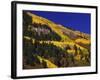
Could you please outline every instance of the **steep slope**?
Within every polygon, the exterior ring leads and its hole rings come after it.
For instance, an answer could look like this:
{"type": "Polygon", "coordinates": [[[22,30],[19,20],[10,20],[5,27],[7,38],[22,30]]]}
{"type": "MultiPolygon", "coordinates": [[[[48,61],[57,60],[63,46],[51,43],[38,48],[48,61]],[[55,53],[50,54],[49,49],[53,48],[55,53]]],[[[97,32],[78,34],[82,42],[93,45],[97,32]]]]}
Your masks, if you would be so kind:
{"type": "MultiPolygon", "coordinates": [[[[90,64],[90,46],[91,44],[90,35],[79,31],[73,30],[68,27],[65,27],[61,25],[59,25],[45,18],[41,17],[29,12],[25,12],[23,18],[23,36],[24,44],[23,42],[24,48],[23,47],[24,53],[23,53],[26,58],[25,59],[27,64],[33,66],[33,68],[37,66],[41,65],[40,69],[41,68],[46,66],[48,68],[67,67],[84,66],[89,66],[90,64]],[[42,63],[41,64],[41,59],[44,62],[42,63]],[[33,56],[36,55],[35,57],[33,56]]],[[[24,69],[27,69],[27,67],[24,67],[24,69]]]]}

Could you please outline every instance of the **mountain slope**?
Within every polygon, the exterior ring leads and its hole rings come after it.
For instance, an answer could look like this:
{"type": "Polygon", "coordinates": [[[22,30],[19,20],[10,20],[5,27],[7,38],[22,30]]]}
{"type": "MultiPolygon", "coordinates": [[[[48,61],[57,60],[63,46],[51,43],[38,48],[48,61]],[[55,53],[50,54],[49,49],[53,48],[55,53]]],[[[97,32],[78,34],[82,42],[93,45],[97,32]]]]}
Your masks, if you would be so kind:
{"type": "MultiPolygon", "coordinates": [[[[30,65],[32,64],[33,68],[36,67],[36,64],[39,68],[39,65],[45,66],[46,65],[47,68],[65,67],[84,66],[89,66],[90,64],[90,46],[91,42],[90,39],[90,35],[82,32],[73,30],[68,27],[65,27],[59,24],[57,24],[45,18],[41,17],[29,12],[24,12],[23,15],[23,32],[24,38],[23,36],[24,44],[24,49],[23,47],[24,53],[23,53],[26,58],[25,59],[26,62],[24,62],[25,64],[30,65]],[[43,60],[45,64],[42,63],[41,64],[41,60],[43,60]],[[39,57],[35,57],[32,55],[35,55],[39,57]],[[49,66],[47,65],[50,64],[49,66]],[[53,66],[50,66],[51,65],[53,66]]],[[[24,69],[27,69],[27,67],[24,67],[24,69]]]]}

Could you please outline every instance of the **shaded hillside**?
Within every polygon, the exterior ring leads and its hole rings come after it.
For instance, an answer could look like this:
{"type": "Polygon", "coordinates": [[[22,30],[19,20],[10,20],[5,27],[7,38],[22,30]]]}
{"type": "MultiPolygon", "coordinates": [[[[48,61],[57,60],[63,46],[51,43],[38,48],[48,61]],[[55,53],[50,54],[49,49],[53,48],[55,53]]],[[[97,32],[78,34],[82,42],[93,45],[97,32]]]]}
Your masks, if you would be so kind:
{"type": "Polygon", "coordinates": [[[43,68],[51,68],[64,67],[68,67],[85,66],[89,66],[90,64],[90,43],[90,35],[88,34],[82,33],[82,32],[70,29],[61,25],[56,24],[53,22],[49,20],[31,13],[29,12],[23,11],[23,68],[26,69],[43,68]]]}

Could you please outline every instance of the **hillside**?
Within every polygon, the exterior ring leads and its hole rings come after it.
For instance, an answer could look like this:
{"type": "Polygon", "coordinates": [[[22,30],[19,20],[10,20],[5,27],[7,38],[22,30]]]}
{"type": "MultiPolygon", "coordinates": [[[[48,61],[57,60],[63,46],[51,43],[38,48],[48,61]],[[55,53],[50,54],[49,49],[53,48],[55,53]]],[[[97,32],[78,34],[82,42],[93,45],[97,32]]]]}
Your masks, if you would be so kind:
{"type": "Polygon", "coordinates": [[[90,39],[90,35],[79,31],[73,30],[68,27],[65,27],[59,24],[57,24],[47,19],[29,12],[25,12],[24,10],[23,15],[23,68],[26,69],[43,68],[51,68],[64,67],[68,67],[85,66],[89,66],[90,64],[90,47],[91,43],[90,39]]]}

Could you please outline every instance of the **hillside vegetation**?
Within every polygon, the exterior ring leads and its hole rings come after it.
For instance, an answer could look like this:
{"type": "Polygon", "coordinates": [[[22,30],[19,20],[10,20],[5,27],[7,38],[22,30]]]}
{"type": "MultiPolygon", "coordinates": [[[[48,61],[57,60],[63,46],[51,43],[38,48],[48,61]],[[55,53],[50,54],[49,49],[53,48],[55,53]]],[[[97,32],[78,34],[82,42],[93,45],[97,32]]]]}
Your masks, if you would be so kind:
{"type": "Polygon", "coordinates": [[[55,23],[45,18],[41,17],[29,12],[25,11],[23,11],[23,69],[29,69],[46,68],[52,68],[67,67],[71,67],[86,66],[90,66],[90,50],[91,52],[90,48],[91,44],[90,35],[82,32],[71,29],[69,27],[65,27],[61,25],[55,23]]]}

